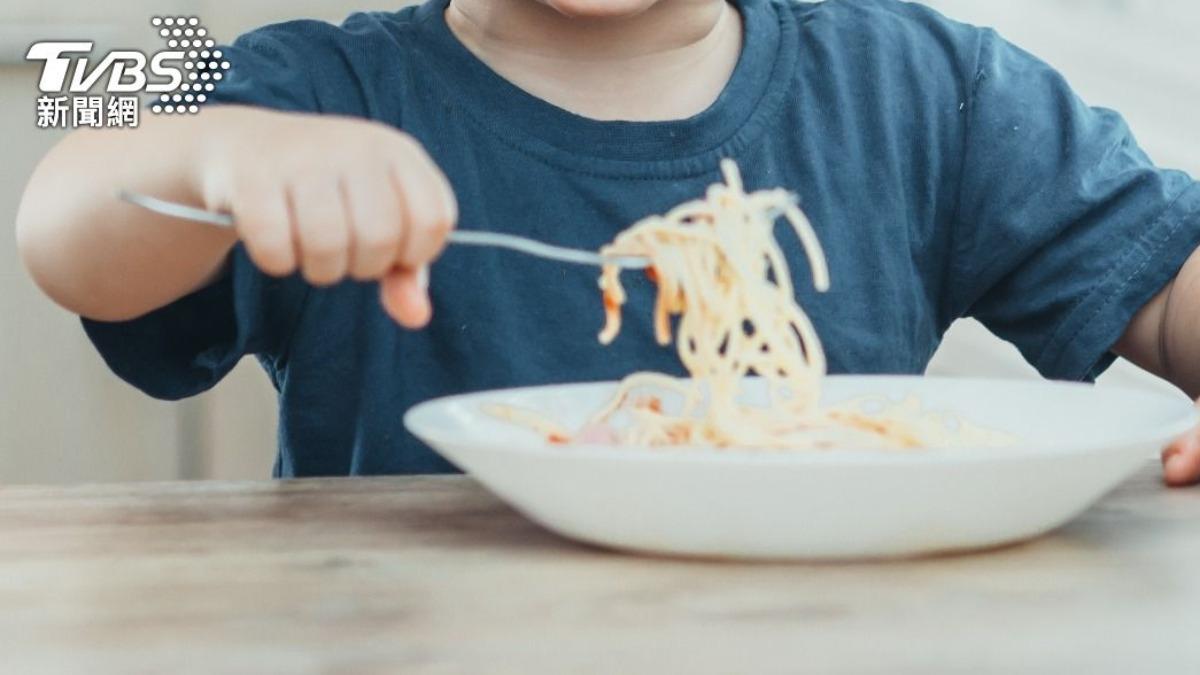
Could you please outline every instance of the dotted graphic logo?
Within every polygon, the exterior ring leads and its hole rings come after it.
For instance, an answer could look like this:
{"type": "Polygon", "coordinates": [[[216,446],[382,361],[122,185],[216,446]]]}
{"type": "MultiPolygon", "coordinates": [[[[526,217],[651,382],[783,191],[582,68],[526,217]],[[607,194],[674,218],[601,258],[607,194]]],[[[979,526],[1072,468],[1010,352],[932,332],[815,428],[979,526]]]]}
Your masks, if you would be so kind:
{"type": "Polygon", "coordinates": [[[150,22],[164,40],[169,49],[182,51],[184,55],[181,65],[185,72],[184,81],[175,91],[162,93],[150,107],[152,112],[158,114],[193,114],[200,111],[199,105],[206,102],[209,94],[214,91],[217,82],[221,81],[231,66],[224,56],[197,17],[176,17],[154,16],[150,22]]]}

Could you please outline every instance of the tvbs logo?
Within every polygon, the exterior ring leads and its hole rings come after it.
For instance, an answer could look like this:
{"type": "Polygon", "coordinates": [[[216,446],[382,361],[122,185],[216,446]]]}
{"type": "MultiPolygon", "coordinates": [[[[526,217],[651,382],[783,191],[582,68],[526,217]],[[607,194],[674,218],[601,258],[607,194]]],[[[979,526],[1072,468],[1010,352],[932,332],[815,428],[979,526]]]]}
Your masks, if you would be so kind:
{"type": "Polygon", "coordinates": [[[165,42],[165,49],[149,54],[134,50],[114,50],[93,61],[94,42],[88,41],[45,41],[34,43],[27,52],[26,60],[43,63],[38,88],[42,94],[37,100],[37,126],[41,128],[118,127],[138,127],[142,93],[156,95],[149,105],[152,113],[184,114],[197,113],[231,66],[197,17],[152,17],[150,22],[165,42]],[[104,95],[95,94],[101,87],[104,95]]]}

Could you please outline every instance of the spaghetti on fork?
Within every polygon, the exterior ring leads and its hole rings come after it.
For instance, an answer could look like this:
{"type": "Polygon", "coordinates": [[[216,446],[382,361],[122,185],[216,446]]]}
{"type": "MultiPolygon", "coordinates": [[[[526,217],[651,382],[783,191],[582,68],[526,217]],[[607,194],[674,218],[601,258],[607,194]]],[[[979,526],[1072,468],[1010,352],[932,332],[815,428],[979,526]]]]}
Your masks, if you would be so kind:
{"type": "MultiPolygon", "coordinates": [[[[601,441],[636,446],[700,446],[796,449],[859,447],[910,449],[968,441],[995,443],[997,438],[950,415],[922,410],[918,401],[880,402],[872,413],[866,400],[823,408],[819,401],[827,360],[812,323],[797,301],[789,266],[773,232],[780,217],[788,222],[803,246],[815,290],[825,292],[831,286],[827,263],[815,231],[789,191],[777,189],[746,193],[736,163],[727,159],[720,164],[725,183],[710,185],[705,198],[685,203],[662,215],[649,216],[633,225],[600,251],[603,256],[644,256],[653,262],[647,273],[657,286],[654,314],[655,340],[664,347],[672,343],[691,378],[678,379],[655,373],[635,373],[622,381],[612,399],[577,432],[569,432],[529,411],[496,408],[493,413],[537,430],[554,443],[601,441]],[[748,403],[744,386],[752,374],[762,379],[766,397],[748,403]],[[675,393],[679,404],[668,409],[661,394],[675,393]]],[[[606,319],[598,340],[607,345],[619,335],[626,296],[617,265],[604,266],[600,282],[606,319]]]]}

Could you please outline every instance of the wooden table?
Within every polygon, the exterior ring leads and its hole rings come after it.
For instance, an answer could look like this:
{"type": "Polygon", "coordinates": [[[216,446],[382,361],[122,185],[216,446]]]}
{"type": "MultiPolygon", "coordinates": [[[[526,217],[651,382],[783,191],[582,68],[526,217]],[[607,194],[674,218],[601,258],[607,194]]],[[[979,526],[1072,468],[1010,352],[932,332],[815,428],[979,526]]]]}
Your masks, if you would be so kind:
{"type": "Polygon", "coordinates": [[[1040,541],[983,554],[891,563],[822,565],[742,564],[641,558],[570,544],[523,519],[467,478],[338,479],[283,482],[142,484],[100,487],[0,489],[0,673],[272,672],[373,673],[697,672],[929,673],[956,672],[1135,673],[1200,672],[1200,490],[1167,492],[1150,467],[1067,528],[1040,541]]]}

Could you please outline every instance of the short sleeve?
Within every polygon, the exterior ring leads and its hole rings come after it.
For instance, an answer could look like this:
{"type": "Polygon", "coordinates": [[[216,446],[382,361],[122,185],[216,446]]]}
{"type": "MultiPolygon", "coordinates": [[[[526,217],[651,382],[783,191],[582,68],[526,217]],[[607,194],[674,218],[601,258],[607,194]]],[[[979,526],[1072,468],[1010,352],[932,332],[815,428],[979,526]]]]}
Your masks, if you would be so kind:
{"type": "MultiPolygon", "coordinates": [[[[285,359],[289,339],[310,288],[297,276],[280,280],[259,273],[239,244],[230,255],[222,276],[209,286],[135,320],[112,323],[83,320],[85,331],[110,368],[120,377],[151,396],[166,399],[181,399],[210,389],[246,355],[257,355],[269,368],[285,359]]],[[[242,36],[231,45],[218,47],[231,66],[218,81],[198,81],[213,84],[205,105],[242,104],[295,112],[324,112],[329,107],[318,94],[327,78],[338,77],[336,55],[339,27],[316,21],[294,21],[261,28],[242,36]]],[[[334,95],[343,108],[351,98],[334,95]]]]}
{"type": "Polygon", "coordinates": [[[978,65],[967,109],[963,162],[954,241],[950,293],[956,315],[975,316],[996,334],[1016,345],[1027,360],[1047,378],[1075,380],[1093,379],[1116,358],[1109,352],[1136,313],[1171,281],[1200,242],[1200,188],[1186,173],[1157,168],[1137,144],[1129,128],[1115,111],[1086,106],[1054,69],[988,31],[981,31],[978,65]]]}
{"type": "Polygon", "coordinates": [[[84,330],[111,370],[125,381],[156,398],[175,400],[203,392],[212,387],[231,370],[244,355],[258,355],[272,370],[277,370],[286,354],[288,343],[309,288],[296,276],[278,280],[257,271],[239,244],[234,250],[225,271],[217,281],[202,289],[137,319],[121,322],[105,322],[83,319],[84,330]]]}

